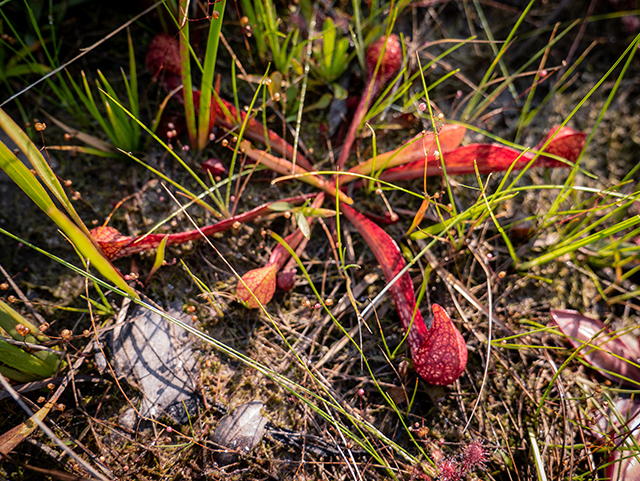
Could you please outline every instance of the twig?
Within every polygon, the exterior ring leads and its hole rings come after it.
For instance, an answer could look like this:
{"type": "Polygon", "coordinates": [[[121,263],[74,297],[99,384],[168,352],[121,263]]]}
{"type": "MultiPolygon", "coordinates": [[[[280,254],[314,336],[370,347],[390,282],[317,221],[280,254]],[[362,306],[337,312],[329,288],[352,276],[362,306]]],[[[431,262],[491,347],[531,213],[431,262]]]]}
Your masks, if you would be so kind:
{"type": "Polygon", "coordinates": [[[20,289],[15,283],[11,277],[0,263],[0,270],[3,274],[15,292],[18,296],[30,310],[34,316],[40,323],[41,325],[46,323],[45,319],[36,311],[32,304],[20,289]]]}
{"type": "Polygon", "coordinates": [[[464,428],[461,432],[465,433],[468,428],[470,423],[473,418],[481,400],[486,384],[491,356],[492,329],[493,323],[493,300],[491,280],[491,273],[486,264],[486,256],[480,256],[473,247],[469,245],[468,247],[486,274],[488,306],[488,325],[486,362],[481,385],[475,404],[464,428]]]}
{"type": "MultiPolygon", "coordinates": [[[[35,422],[38,426],[59,448],[80,465],[89,473],[95,477],[103,481],[109,481],[109,479],[100,473],[72,450],[61,440],[55,434],[43,421],[39,419],[25,403],[8,381],[4,375],[0,372],[0,383],[3,387],[21,408],[29,417],[31,422],[35,422]]],[[[84,361],[86,357],[81,355],[66,376],[60,386],[53,395],[49,403],[55,403],[59,397],[64,391],[70,381],[72,373],[79,368],[84,361]]],[[[84,351],[88,352],[93,343],[91,342],[86,346],[84,351]]]]}

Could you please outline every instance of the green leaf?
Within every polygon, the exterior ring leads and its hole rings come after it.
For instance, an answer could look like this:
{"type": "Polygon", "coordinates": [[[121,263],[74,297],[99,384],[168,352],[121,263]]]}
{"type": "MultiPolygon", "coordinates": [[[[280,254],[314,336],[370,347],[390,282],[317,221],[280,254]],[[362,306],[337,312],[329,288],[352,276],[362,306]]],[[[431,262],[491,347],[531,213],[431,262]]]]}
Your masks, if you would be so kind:
{"type": "Polygon", "coordinates": [[[41,331],[33,324],[0,299],[0,327],[10,335],[14,339],[18,341],[24,341],[30,343],[36,343],[39,341],[46,341],[50,339],[43,335],[41,331]],[[30,329],[31,334],[27,336],[21,336],[14,327],[20,323],[30,329]]]}
{"type": "Polygon", "coordinates": [[[0,339],[0,359],[5,364],[10,367],[27,374],[34,374],[43,378],[51,377],[55,373],[56,367],[49,365],[40,359],[5,341],[0,339]]]}
{"type": "Polygon", "coordinates": [[[296,222],[302,233],[306,239],[310,240],[310,227],[303,212],[299,210],[295,214],[296,222]]]}

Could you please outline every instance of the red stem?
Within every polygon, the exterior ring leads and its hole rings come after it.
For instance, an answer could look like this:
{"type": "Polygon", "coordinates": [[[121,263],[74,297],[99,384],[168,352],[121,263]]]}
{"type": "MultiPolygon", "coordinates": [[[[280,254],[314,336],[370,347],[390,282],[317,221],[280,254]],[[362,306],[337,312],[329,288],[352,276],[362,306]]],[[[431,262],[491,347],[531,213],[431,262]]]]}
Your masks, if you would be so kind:
{"type": "MultiPolygon", "coordinates": [[[[152,234],[135,237],[123,236],[113,228],[101,227],[94,229],[91,232],[107,257],[112,260],[141,252],[158,247],[163,239],[168,236],[167,245],[181,244],[207,236],[230,229],[236,222],[244,223],[271,212],[270,207],[273,202],[269,202],[244,213],[202,228],[173,234],[152,234]],[[108,228],[109,237],[105,238],[104,234],[108,228]]],[[[276,201],[280,202],[286,202],[294,204],[303,202],[308,199],[313,198],[317,194],[308,194],[276,201]]]]}
{"type": "Polygon", "coordinates": [[[343,144],[341,153],[337,162],[337,170],[343,170],[343,169],[350,154],[358,129],[363,118],[371,103],[371,101],[380,89],[380,82],[369,79],[366,87],[355,112],[343,144]]]}

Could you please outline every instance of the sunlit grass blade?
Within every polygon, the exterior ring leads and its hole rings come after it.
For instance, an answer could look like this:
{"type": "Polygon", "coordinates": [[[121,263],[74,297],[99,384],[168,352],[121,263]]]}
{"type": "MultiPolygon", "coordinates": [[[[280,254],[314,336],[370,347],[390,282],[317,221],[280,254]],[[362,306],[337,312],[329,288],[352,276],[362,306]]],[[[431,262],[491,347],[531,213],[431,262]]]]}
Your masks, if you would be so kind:
{"type": "Polygon", "coordinates": [[[181,69],[185,115],[188,133],[191,145],[196,147],[197,135],[196,117],[193,94],[191,70],[191,55],[190,50],[191,48],[189,40],[189,21],[188,16],[189,0],[179,0],[179,17],[178,15],[180,33],[179,37],[181,69]]]}
{"type": "MultiPolygon", "coordinates": [[[[522,23],[535,2],[535,0],[531,0],[514,25],[499,51],[494,53],[495,58],[485,73],[476,91],[471,98],[466,107],[461,117],[465,121],[469,119],[475,110],[477,105],[485,90],[485,86],[491,77],[495,69],[500,63],[507,49],[511,44],[513,38],[522,23]]],[[[491,45],[493,49],[495,46],[491,45]]]]}
{"type": "Polygon", "coordinates": [[[519,270],[527,270],[535,266],[538,266],[552,261],[565,254],[574,252],[581,248],[598,241],[615,235],[628,228],[630,228],[640,223],[640,215],[621,222],[611,227],[602,230],[582,239],[576,240],[571,244],[555,249],[532,260],[521,264],[517,266],[519,270]]]}
{"type": "MultiPolygon", "coordinates": [[[[39,177],[59,201],[85,234],[89,235],[88,229],[84,225],[67,196],[65,191],[57,177],[39,150],[33,143],[22,129],[0,108],[0,127],[16,144],[29,160],[39,177]]],[[[36,179],[25,174],[28,183],[33,182],[40,186],[36,179]]],[[[2,143],[6,156],[8,150],[6,146],[2,143]]],[[[46,211],[45,204],[38,204],[46,211]]],[[[43,188],[44,195],[49,198],[43,188]]],[[[18,184],[22,189],[24,185],[18,184]]],[[[15,159],[15,154],[11,154],[15,159]]],[[[4,161],[10,161],[5,158],[4,161]]]]}
{"type": "MultiPolygon", "coordinates": [[[[608,109],[615,98],[615,95],[635,55],[637,48],[640,43],[640,34],[638,34],[624,52],[582,100],[563,123],[566,123],[573,115],[586,101],[605,81],[622,61],[626,56],[626,61],[612,88],[610,93],[601,110],[591,132],[587,138],[585,144],[585,150],[596,134],[599,125],[608,109]]],[[[561,203],[565,201],[569,194],[567,188],[565,187],[554,200],[548,211],[547,218],[554,214],[558,209],[561,203]]],[[[577,161],[567,179],[565,186],[570,186],[574,183],[580,163],[581,156],[577,161]]]]}
{"type": "Polygon", "coordinates": [[[76,92],[83,102],[85,106],[89,111],[93,117],[100,125],[109,138],[113,141],[116,137],[113,127],[109,124],[100,111],[95,100],[90,86],[84,71],[81,71],[82,81],[84,89],[84,93],[83,94],[69,75],[70,80],[76,89],[76,92]]]}
{"type": "Polygon", "coordinates": [[[0,142],[0,166],[11,178],[63,231],[83,255],[89,259],[94,267],[103,275],[131,295],[137,297],[135,291],[128,286],[120,274],[104,256],[97,246],[83,223],[76,225],[58,209],[45,190],[28,168],[24,165],[7,146],[0,142]]]}
{"type": "Polygon", "coordinates": [[[203,150],[209,140],[211,102],[212,96],[213,84],[220,32],[222,25],[226,0],[215,2],[210,24],[204,64],[204,71],[202,79],[198,118],[198,131],[197,150],[203,150]]]}

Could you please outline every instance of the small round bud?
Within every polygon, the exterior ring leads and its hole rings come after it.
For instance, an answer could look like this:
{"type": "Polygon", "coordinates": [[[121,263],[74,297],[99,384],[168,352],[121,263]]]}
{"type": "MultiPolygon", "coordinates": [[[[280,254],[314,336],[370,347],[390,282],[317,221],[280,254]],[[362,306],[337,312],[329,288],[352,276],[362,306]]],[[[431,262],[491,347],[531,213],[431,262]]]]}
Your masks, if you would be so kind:
{"type": "Polygon", "coordinates": [[[38,404],[42,404],[46,402],[46,401],[45,397],[41,396],[37,399],[37,402],[38,404]]]}
{"type": "Polygon", "coordinates": [[[56,405],[56,410],[63,412],[66,408],[65,404],[61,403],[60,403],[56,405]]]}
{"type": "Polygon", "coordinates": [[[49,329],[50,325],[48,323],[44,323],[39,326],[39,330],[44,333],[45,332],[49,329]]]}
{"type": "Polygon", "coordinates": [[[48,382],[47,387],[50,391],[53,391],[55,388],[55,384],[51,383],[49,383],[48,382]]]}
{"type": "Polygon", "coordinates": [[[8,290],[9,288],[9,284],[5,282],[0,284],[0,290],[8,290]]]}
{"type": "Polygon", "coordinates": [[[24,337],[28,336],[31,332],[31,329],[28,327],[22,324],[17,324],[15,327],[18,334],[24,337]]]}
{"type": "Polygon", "coordinates": [[[333,305],[334,304],[334,300],[331,298],[329,298],[325,300],[325,305],[329,307],[333,305]]]}
{"type": "Polygon", "coordinates": [[[42,132],[43,131],[46,129],[46,124],[42,122],[36,122],[34,126],[36,131],[42,132]]]}
{"type": "Polygon", "coordinates": [[[232,226],[233,228],[237,230],[238,229],[241,227],[241,222],[237,221],[235,221],[232,226]]]}
{"type": "Polygon", "coordinates": [[[398,371],[399,373],[402,378],[404,378],[407,376],[409,369],[409,363],[405,360],[404,360],[399,364],[398,371]]]}
{"type": "Polygon", "coordinates": [[[214,20],[218,20],[220,16],[220,13],[217,11],[213,11],[212,13],[212,17],[214,20]]]}
{"type": "Polygon", "coordinates": [[[196,311],[196,307],[192,305],[188,305],[186,309],[188,313],[194,313],[196,311]]]}
{"type": "Polygon", "coordinates": [[[72,336],[72,331],[68,329],[64,329],[61,333],[61,337],[66,340],[70,339],[72,336]]]}
{"type": "Polygon", "coordinates": [[[358,391],[358,396],[360,397],[364,396],[365,392],[366,391],[362,388],[361,387],[358,391]]]}
{"type": "Polygon", "coordinates": [[[13,304],[17,302],[17,298],[13,295],[9,295],[7,298],[8,302],[13,304]]]}

